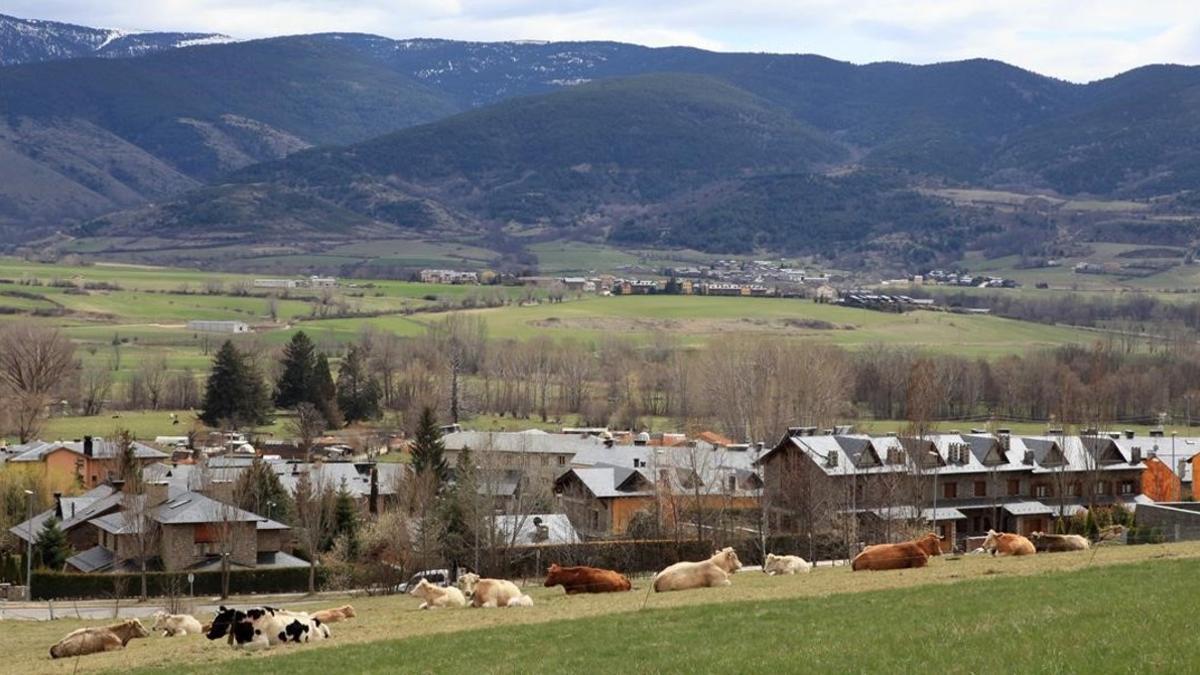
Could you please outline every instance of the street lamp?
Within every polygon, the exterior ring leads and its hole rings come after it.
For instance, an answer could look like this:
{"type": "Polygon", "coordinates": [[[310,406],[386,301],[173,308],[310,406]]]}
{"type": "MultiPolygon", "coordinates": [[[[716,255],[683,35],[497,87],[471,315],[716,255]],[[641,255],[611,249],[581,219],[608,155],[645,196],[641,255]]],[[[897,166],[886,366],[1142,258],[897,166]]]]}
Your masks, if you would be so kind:
{"type": "Polygon", "coordinates": [[[26,599],[32,602],[32,594],[31,577],[34,539],[33,526],[34,491],[27,489],[24,491],[28,501],[28,517],[27,521],[28,527],[27,553],[26,578],[26,599]]]}

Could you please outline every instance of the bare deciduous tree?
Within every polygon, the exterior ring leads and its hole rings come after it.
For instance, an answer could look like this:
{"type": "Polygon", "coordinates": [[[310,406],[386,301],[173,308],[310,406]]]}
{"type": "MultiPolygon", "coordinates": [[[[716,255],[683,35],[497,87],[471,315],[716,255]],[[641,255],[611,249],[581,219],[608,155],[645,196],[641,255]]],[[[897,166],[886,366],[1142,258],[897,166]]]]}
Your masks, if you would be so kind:
{"type": "Polygon", "coordinates": [[[6,325],[0,332],[0,381],[11,398],[16,431],[22,443],[30,441],[40,431],[43,415],[55,392],[63,383],[68,374],[77,367],[73,344],[58,330],[25,323],[6,325]]]}

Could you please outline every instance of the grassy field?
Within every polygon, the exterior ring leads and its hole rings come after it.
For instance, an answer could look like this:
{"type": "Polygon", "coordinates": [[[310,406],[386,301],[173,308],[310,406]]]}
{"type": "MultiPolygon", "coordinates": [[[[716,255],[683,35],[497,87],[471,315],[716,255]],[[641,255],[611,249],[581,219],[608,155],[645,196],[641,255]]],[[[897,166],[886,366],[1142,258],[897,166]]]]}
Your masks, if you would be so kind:
{"type": "MultiPolygon", "coordinates": [[[[352,624],[336,625],[334,640],[246,655],[200,637],[136,639],[125,651],[86,657],[79,662],[89,672],[129,671],[143,666],[153,672],[465,672],[596,671],[744,672],[774,666],[784,671],[911,672],[924,666],[954,672],[1083,672],[1186,668],[1198,639],[1190,634],[1191,590],[1200,571],[1200,542],[1149,546],[1110,546],[1097,551],[1002,559],[970,556],[934,559],[926,569],[854,574],[847,567],[819,568],[809,575],[773,578],[753,571],[735,575],[732,587],[646,595],[647,578],[636,579],[634,593],[571,597],[533,582],[527,590],[537,603],[530,609],[419,611],[409,597],[353,597],[359,616],[352,624]]],[[[6,664],[14,673],[73,672],[76,663],[51,661],[45,652],[52,642],[85,623],[67,618],[53,622],[8,622],[5,627],[6,664]]],[[[299,609],[343,604],[343,598],[328,598],[319,602],[287,605],[299,609]]],[[[58,612],[69,613],[71,606],[58,603],[58,612]]]]}

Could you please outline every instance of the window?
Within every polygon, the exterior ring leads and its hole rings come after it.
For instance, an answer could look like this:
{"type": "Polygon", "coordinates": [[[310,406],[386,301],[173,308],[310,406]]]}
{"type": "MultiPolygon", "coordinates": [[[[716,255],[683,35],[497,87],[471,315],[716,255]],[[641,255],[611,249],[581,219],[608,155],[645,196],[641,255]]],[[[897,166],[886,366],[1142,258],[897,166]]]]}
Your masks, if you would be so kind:
{"type": "Polygon", "coordinates": [[[1050,493],[1049,486],[1044,484],[1040,484],[1035,486],[1034,493],[1036,497],[1041,498],[1049,497],[1050,493]]]}
{"type": "Polygon", "coordinates": [[[599,530],[600,526],[600,514],[598,510],[593,510],[591,514],[591,528],[594,530],[599,530]]]}
{"type": "Polygon", "coordinates": [[[561,466],[566,464],[566,457],[562,455],[558,455],[560,456],[557,456],[557,464],[561,466]]]}
{"type": "Polygon", "coordinates": [[[730,475],[728,478],[728,488],[731,493],[737,490],[737,482],[736,475],[730,475]]]}
{"type": "Polygon", "coordinates": [[[1120,493],[1124,495],[1134,494],[1134,483],[1131,481],[1123,481],[1120,486],[1120,493]]]}
{"type": "Polygon", "coordinates": [[[1078,482],[1073,482],[1068,485],[1068,495],[1073,497],[1077,497],[1081,496],[1081,484],[1078,482]]]}
{"type": "Polygon", "coordinates": [[[953,499],[957,498],[957,483],[953,482],[948,482],[943,485],[943,496],[947,499],[953,499]]]}
{"type": "Polygon", "coordinates": [[[1108,483],[1105,481],[1098,481],[1095,485],[1094,493],[1097,495],[1106,495],[1108,492],[1108,483]]]}
{"type": "Polygon", "coordinates": [[[987,496],[987,486],[986,481],[974,481],[974,496],[979,497],[983,497],[987,496]]]}
{"type": "Polygon", "coordinates": [[[1016,479],[1012,479],[1007,481],[1007,494],[1010,496],[1016,496],[1020,494],[1020,480],[1016,479]]]}

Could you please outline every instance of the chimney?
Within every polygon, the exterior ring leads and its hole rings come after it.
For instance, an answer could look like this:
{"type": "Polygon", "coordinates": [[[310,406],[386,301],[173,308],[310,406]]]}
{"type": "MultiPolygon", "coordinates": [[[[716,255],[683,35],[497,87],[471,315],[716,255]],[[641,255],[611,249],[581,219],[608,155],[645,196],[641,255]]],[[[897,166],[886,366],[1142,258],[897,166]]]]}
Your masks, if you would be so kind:
{"type": "Polygon", "coordinates": [[[62,492],[54,492],[53,494],[55,502],[55,517],[60,521],[64,520],[64,515],[61,502],[62,496],[62,492]]]}
{"type": "Polygon", "coordinates": [[[145,485],[144,492],[148,507],[154,507],[167,501],[168,493],[168,484],[165,482],[150,483],[145,485]]]}
{"type": "Polygon", "coordinates": [[[88,457],[93,457],[94,453],[93,437],[89,435],[90,436],[84,436],[83,443],[83,454],[88,457]]]}
{"type": "Polygon", "coordinates": [[[379,496],[378,479],[378,474],[377,467],[372,466],[370,470],[370,490],[368,502],[369,513],[375,516],[378,512],[378,500],[379,496]]]}

